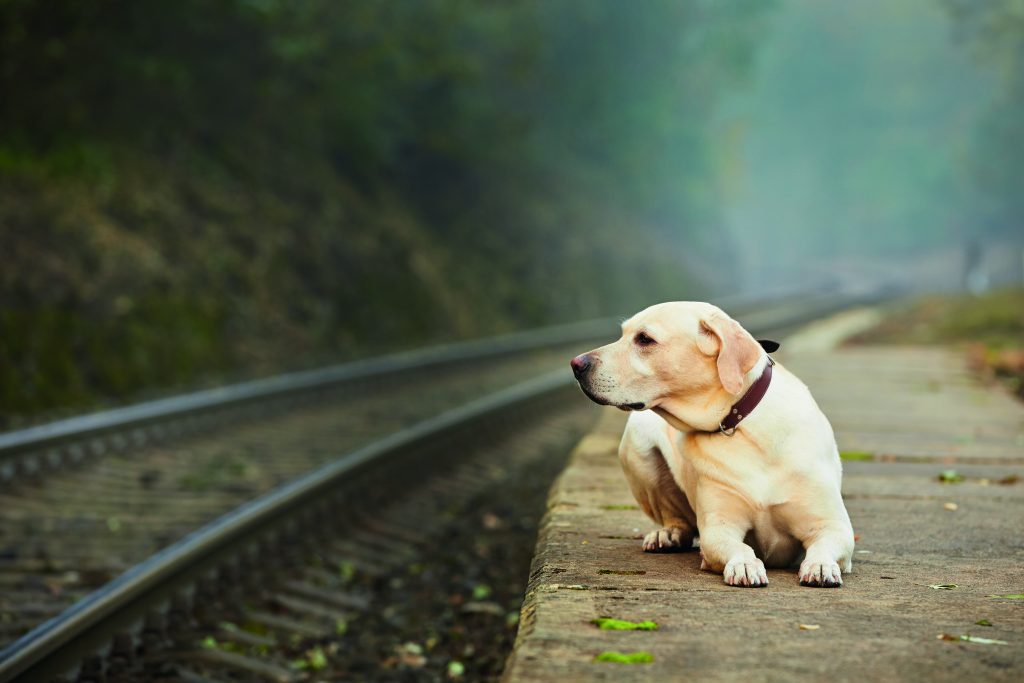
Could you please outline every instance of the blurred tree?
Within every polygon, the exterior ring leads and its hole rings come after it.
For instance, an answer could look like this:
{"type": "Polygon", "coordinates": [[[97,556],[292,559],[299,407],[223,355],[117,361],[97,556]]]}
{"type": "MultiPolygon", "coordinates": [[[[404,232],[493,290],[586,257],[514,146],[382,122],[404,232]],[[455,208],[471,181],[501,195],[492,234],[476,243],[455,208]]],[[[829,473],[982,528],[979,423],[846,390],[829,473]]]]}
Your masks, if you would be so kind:
{"type": "Polygon", "coordinates": [[[966,170],[975,188],[977,206],[973,207],[979,216],[983,233],[1001,240],[1024,243],[1024,193],[1021,189],[1024,172],[1024,46],[1024,0],[994,0],[979,3],[966,0],[943,0],[957,29],[956,36],[982,64],[996,72],[1000,86],[981,121],[965,162],[966,170]]]}
{"type": "Polygon", "coordinates": [[[753,87],[729,96],[717,113],[723,145],[718,147],[723,206],[736,239],[751,243],[766,237],[780,247],[770,260],[751,250],[744,268],[755,282],[817,266],[824,272],[834,270],[838,261],[869,262],[877,256],[910,255],[960,241],[965,230],[972,230],[969,191],[960,173],[968,137],[994,87],[987,75],[951,44],[949,18],[933,0],[859,0],[788,0],[773,17],[763,42],[753,87]]]}
{"type": "Polygon", "coordinates": [[[0,410],[8,413],[81,406],[100,397],[121,400],[144,390],[269,371],[429,341],[630,310],[653,299],[695,296],[694,249],[718,246],[707,127],[717,99],[747,71],[769,4],[755,0],[727,4],[701,0],[651,0],[642,9],[612,0],[355,2],[275,0],[4,0],[0,5],[0,243],[6,263],[0,275],[0,410]]]}

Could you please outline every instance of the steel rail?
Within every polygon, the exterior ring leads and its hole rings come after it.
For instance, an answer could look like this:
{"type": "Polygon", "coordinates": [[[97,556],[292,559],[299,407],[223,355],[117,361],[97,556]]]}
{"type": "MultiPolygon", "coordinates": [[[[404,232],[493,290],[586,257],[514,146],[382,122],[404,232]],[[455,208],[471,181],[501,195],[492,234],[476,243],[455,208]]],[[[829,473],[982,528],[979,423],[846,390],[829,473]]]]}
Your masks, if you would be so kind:
{"type": "Polygon", "coordinates": [[[155,425],[201,417],[213,411],[221,411],[313,392],[371,378],[377,378],[534,350],[604,337],[614,332],[618,322],[610,317],[473,340],[440,345],[314,369],[273,376],[74,417],[0,434],[0,481],[13,478],[19,466],[30,471],[41,468],[44,454],[49,450],[50,465],[59,465],[61,458],[55,451],[63,447],[76,448],[72,459],[81,459],[89,449],[98,453],[106,449],[101,442],[106,436],[142,431],[155,425]]]}
{"type": "Polygon", "coordinates": [[[572,390],[574,382],[570,372],[556,371],[488,396],[401,430],[344,456],[240,507],[192,533],[132,568],[53,619],[49,620],[0,651],[0,682],[6,683],[21,675],[26,680],[40,680],[59,672],[47,661],[58,649],[70,647],[80,652],[85,645],[74,646],[74,641],[87,641],[98,634],[97,628],[105,621],[156,592],[165,593],[168,583],[192,575],[211,557],[263,533],[268,533],[290,513],[320,498],[340,482],[370,465],[400,453],[421,452],[424,447],[464,430],[477,428],[491,418],[511,412],[526,405],[536,406],[562,391],[572,390]]]}
{"type": "Polygon", "coordinates": [[[480,339],[434,346],[341,364],[258,379],[74,417],[0,434],[0,459],[27,450],[47,447],[68,439],[80,439],[115,429],[121,429],[239,403],[321,388],[371,376],[403,372],[427,366],[472,360],[570,343],[580,340],[598,337],[615,329],[615,319],[604,318],[480,339]]]}
{"type": "MultiPolygon", "coordinates": [[[[539,409],[559,394],[575,387],[572,375],[566,370],[546,374],[410,426],[343,456],[256,499],[206,525],[140,563],[52,619],[40,625],[0,651],[0,683],[15,680],[40,680],[70,668],[69,660],[100,649],[110,639],[113,629],[139,620],[147,610],[198,579],[201,572],[226,561],[230,553],[257,545],[261,536],[275,533],[288,518],[310,508],[356,474],[425,450],[463,432],[479,433],[481,425],[493,419],[505,423],[509,414],[531,407],[539,409]]],[[[751,333],[762,334],[799,325],[837,310],[879,300],[885,293],[867,290],[856,293],[827,292],[737,314],[751,333]]],[[[564,327],[545,337],[564,343],[614,334],[605,320],[564,327]]],[[[385,359],[360,363],[362,373],[373,367],[392,371],[403,363],[420,364],[424,354],[401,354],[405,360],[385,359]]],[[[479,342],[441,347],[433,359],[464,359],[467,355],[451,351],[452,347],[473,348],[482,356],[491,355],[479,342]]],[[[504,348],[529,348],[542,345],[527,333],[510,336],[504,348]]],[[[308,373],[298,373],[301,378],[285,382],[286,391],[322,384],[308,373]]],[[[273,379],[240,386],[253,387],[241,395],[264,395],[275,392],[273,379]]],[[[160,413],[152,408],[145,419],[152,419],[160,413]]],[[[338,375],[349,377],[352,369],[338,375]]]]}
{"type": "MultiPolygon", "coordinates": [[[[11,461],[26,453],[35,453],[70,443],[79,443],[93,438],[230,407],[313,391],[371,377],[377,377],[448,364],[465,362],[594,339],[613,334],[619,325],[617,318],[601,318],[484,338],[439,345],[303,371],[288,373],[77,416],[21,429],[0,433],[0,480],[11,475],[11,461]]],[[[757,296],[729,296],[720,300],[721,306],[741,311],[761,302],[773,302],[794,296],[794,289],[784,288],[757,296]]]]}
{"type": "MultiPolygon", "coordinates": [[[[277,375],[86,414],[8,432],[0,432],[0,483],[14,479],[19,471],[31,473],[60,466],[66,459],[76,463],[89,456],[124,448],[134,441],[137,445],[180,432],[193,433],[210,426],[212,416],[256,406],[262,406],[372,378],[379,379],[412,372],[602,338],[614,334],[618,327],[617,318],[601,318],[460,342],[455,342],[307,370],[277,375]]],[[[720,300],[721,305],[739,311],[753,307],[758,302],[770,302],[793,295],[793,289],[775,289],[756,297],[729,296],[720,300]]]]}

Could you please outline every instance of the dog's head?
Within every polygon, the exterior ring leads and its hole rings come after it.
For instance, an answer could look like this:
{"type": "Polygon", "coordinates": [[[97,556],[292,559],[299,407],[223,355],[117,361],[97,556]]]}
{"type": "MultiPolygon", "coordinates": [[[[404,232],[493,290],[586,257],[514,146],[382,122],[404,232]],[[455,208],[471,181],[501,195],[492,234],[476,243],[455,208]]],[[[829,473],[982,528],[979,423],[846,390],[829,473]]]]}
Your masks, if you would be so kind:
{"type": "Polygon", "coordinates": [[[723,392],[736,398],[742,391],[745,376],[762,356],[762,350],[757,341],[733,319],[713,305],[700,302],[668,302],[647,308],[623,323],[620,340],[573,358],[571,365],[582,390],[596,403],[615,406],[625,410],[666,409],[669,402],[691,401],[723,392]]]}

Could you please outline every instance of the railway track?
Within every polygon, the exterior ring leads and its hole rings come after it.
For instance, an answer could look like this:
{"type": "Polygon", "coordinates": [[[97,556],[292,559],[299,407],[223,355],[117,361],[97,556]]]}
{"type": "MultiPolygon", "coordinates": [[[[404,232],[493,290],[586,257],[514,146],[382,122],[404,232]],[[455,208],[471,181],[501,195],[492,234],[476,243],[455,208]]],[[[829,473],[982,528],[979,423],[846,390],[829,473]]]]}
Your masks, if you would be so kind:
{"type": "MultiPolygon", "coordinates": [[[[395,572],[427,555],[454,512],[515,475],[558,462],[588,423],[589,406],[558,410],[575,389],[569,372],[539,375],[561,365],[591,339],[615,335],[607,321],[545,332],[391,359],[358,369],[340,368],[235,388],[217,396],[195,395],[154,410],[36,432],[7,450],[6,484],[0,493],[0,635],[0,680],[46,680],[69,673],[81,680],[302,680],[344,649],[339,624],[374,623],[378,602],[395,582],[395,572]]],[[[738,316],[756,332],[798,324],[863,298],[831,293],[778,302],[738,316]]],[[[423,656],[398,652],[399,662],[423,656]]]]}
{"type": "Polygon", "coordinates": [[[520,337],[497,342],[493,351],[470,344],[455,362],[452,347],[375,363],[368,372],[346,371],[344,381],[318,384],[302,394],[288,386],[284,395],[272,391],[260,401],[248,396],[231,407],[214,403],[215,419],[193,411],[207,402],[205,395],[171,402],[175,411],[164,420],[134,416],[113,428],[108,424],[117,419],[92,420],[87,432],[58,428],[25,430],[44,444],[7,454],[8,475],[0,490],[0,647],[7,645],[40,623],[56,615],[114,577],[208,521],[344,453],[415,422],[560,365],[578,346],[562,342],[561,334],[591,336],[591,324],[554,331],[550,345],[520,337]]]}

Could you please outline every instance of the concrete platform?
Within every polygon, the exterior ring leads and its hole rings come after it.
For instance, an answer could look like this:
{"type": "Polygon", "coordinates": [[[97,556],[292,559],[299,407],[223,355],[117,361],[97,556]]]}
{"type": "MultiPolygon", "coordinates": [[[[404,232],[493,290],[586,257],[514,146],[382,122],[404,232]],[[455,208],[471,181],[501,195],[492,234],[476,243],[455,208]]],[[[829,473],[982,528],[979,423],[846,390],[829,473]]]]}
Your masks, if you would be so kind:
{"type": "Polygon", "coordinates": [[[999,388],[981,386],[969,374],[959,353],[931,348],[864,348],[800,353],[781,360],[808,384],[835,427],[841,451],[861,451],[872,460],[844,461],[844,494],[858,539],[853,570],[840,590],[800,587],[795,571],[770,570],[767,589],[726,587],[719,575],[700,572],[698,552],[658,556],[641,552],[639,540],[653,525],[635,506],[614,454],[626,416],[610,408],[596,431],[583,440],[551,494],[534,561],[517,644],[504,675],[507,683],[656,680],[828,681],[1024,681],[1024,601],[990,596],[1024,593],[1024,406],[999,388]],[[591,623],[598,616],[659,623],[657,631],[605,631],[591,623]],[[625,664],[594,661],[602,651],[650,652],[651,664],[625,664]],[[938,634],[963,635],[1006,641],[1008,645],[941,640],[938,634]],[[940,484],[938,474],[952,468],[967,478],[959,484],[940,484]],[[1015,483],[997,483],[1015,474],[1022,478],[1015,483]],[[940,584],[957,584],[952,590],[931,588],[940,584]]]}

